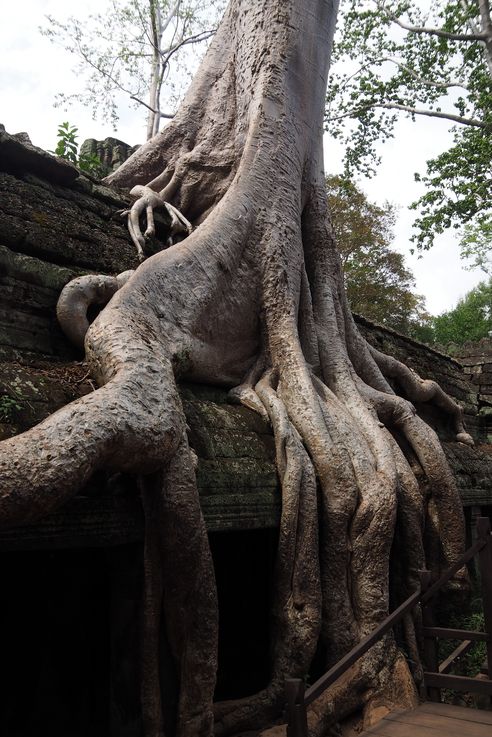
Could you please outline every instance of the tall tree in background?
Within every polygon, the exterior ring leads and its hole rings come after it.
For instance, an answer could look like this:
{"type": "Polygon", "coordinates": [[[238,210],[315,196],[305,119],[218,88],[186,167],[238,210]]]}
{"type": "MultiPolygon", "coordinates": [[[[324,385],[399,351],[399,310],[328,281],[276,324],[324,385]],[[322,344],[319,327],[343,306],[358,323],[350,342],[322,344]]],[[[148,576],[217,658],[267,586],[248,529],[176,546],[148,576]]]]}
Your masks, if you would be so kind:
{"type": "Polygon", "coordinates": [[[346,173],[362,172],[372,174],[377,163],[376,144],[393,136],[397,117],[404,114],[409,117],[428,116],[455,123],[453,146],[427,162],[427,174],[417,177],[425,185],[425,193],[411,206],[418,211],[414,240],[419,248],[430,248],[435,236],[451,226],[455,228],[468,224],[463,243],[464,255],[474,257],[478,266],[486,262],[491,240],[482,234],[490,234],[492,227],[492,210],[490,193],[492,180],[492,25],[488,0],[436,0],[430,4],[416,0],[348,0],[343,6],[334,53],[334,66],[328,93],[326,119],[327,130],[346,145],[346,173]]]}
{"type": "MultiPolygon", "coordinates": [[[[63,408],[31,430],[0,444],[0,523],[14,525],[41,517],[76,493],[97,469],[138,474],[145,515],[145,603],[143,615],[142,702],[145,736],[212,737],[258,730],[281,719],[285,676],[306,678],[316,651],[331,665],[375,628],[395,605],[418,587],[418,569],[431,568],[436,574],[457,560],[465,544],[461,500],[436,434],[416,412],[414,402],[433,401],[450,414],[458,442],[473,442],[463,427],[461,410],[434,382],[422,380],[404,365],[369,345],[358,331],[345,296],[341,264],[329,222],[322,145],[324,103],[337,0],[232,0],[186,97],[172,121],[105,180],[106,185],[129,189],[137,199],[128,218],[137,243],[153,230],[152,210],[170,201],[194,226],[187,238],[145,260],[134,273],[102,282],[112,299],[89,327],[83,311],[101,289],[101,277],[86,275],[64,289],[63,325],[83,346],[98,389],[63,408]],[[230,396],[268,418],[273,428],[282,503],[272,608],[270,678],[264,689],[246,698],[212,705],[217,664],[217,603],[213,569],[177,381],[185,379],[231,387],[230,396]],[[398,396],[392,386],[402,386],[406,398],[398,396]]],[[[409,664],[389,632],[311,706],[310,734],[327,735],[333,722],[358,711],[369,725],[383,711],[415,705],[418,696],[412,676],[421,674],[414,619],[408,615],[403,632],[409,664]]]]}
{"type": "Polygon", "coordinates": [[[147,111],[147,140],[157,133],[163,118],[172,118],[173,112],[163,108],[163,88],[166,88],[165,102],[173,108],[186,87],[190,68],[196,68],[196,58],[192,61],[188,51],[212,36],[226,0],[114,0],[107,4],[106,11],[89,15],[83,19],[72,16],[63,22],[47,15],[48,25],[40,31],[52,41],[61,45],[79,60],[77,71],[86,77],[84,91],[71,94],[59,93],[56,104],[65,106],[73,99],[93,108],[93,117],[100,116],[116,125],[118,120],[118,105],[122,94],[147,111]]]}
{"type": "Polygon", "coordinates": [[[331,218],[344,272],[346,292],[352,311],[408,335],[419,334],[428,320],[424,299],[412,291],[415,283],[412,273],[405,267],[403,255],[391,249],[395,216],[394,207],[388,203],[381,207],[369,201],[361,189],[351,181],[339,176],[327,176],[328,200],[331,218]]]}
{"type": "Polygon", "coordinates": [[[460,300],[455,308],[433,318],[434,341],[445,349],[451,344],[461,345],[468,341],[477,341],[492,334],[492,277],[487,281],[482,282],[469,292],[460,300]]]}

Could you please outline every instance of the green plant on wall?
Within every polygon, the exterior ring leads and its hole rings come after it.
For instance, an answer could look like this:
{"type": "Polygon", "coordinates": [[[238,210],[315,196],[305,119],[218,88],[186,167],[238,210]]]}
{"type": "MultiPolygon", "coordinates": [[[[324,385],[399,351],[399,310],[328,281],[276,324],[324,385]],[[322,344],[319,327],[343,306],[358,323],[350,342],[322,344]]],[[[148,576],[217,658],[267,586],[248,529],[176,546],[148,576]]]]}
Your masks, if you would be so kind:
{"type": "Polygon", "coordinates": [[[78,162],[78,151],[77,136],[78,130],[76,126],[71,126],[67,120],[59,125],[57,133],[57,145],[53,153],[76,165],[78,162]]]}
{"type": "Polygon", "coordinates": [[[14,397],[5,393],[4,395],[0,396],[0,422],[12,422],[16,412],[20,411],[23,409],[21,397],[14,397]]]}
{"type": "Polygon", "coordinates": [[[78,150],[78,128],[65,121],[59,125],[57,133],[57,145],[55,149],[52,153],[63,158],[76,166],[81,170],[98,178],[101,178],[109,174],[109,170],[101,161],[98,157],[92,154],[80,156],[78,150]]]}

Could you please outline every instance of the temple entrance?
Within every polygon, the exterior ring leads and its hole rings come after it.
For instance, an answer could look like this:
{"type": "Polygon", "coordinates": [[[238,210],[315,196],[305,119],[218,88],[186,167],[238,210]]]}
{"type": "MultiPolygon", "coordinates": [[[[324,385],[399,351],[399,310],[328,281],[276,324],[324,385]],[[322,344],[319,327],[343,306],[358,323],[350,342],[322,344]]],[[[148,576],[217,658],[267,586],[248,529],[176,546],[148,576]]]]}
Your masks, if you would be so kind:
{"type": "Polygon", "coordinates": [[[219,665],[215,699],[220,700],[240,698],[257,692],[267,685],[269,676],[270,620],[273,579],[273,568],[278,536],[278,531],[274,529],[210,533],[209,539],[215,568],[219,600],[219,665]]]}
{"type": "Polygon", "coordinates": [[[109,724],[109,586],[103,550],[80,550],[3,552],[0,556],[0,645],[3,682],[0,715],[0,734],[12,737],[107,737],[109,724]]]}
{"type": "MultiPolygon", "coordinates": [[[[4,551],[0,552],[0,645],[3,686],[0,707],[0,735],[19,737],[140,737],[141,729],[138,675],[139,606],[142,588],[141,545],[135,544],[104,548],[4,551]]],[[[220,612],[219,665],[216,699],[237,698],[254,693],[267,685],[269,673],[270,617],[274,559],[278,533],[273,529],[210,533],[210,540],[217,579],[220,612]]]]}

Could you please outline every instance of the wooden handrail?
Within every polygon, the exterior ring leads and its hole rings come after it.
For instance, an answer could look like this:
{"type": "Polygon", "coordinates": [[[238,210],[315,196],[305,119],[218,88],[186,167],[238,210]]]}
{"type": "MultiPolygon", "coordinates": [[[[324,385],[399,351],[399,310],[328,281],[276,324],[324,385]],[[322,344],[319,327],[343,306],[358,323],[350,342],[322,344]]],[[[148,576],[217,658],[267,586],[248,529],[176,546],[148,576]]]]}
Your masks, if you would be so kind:
{"type": "Polygon", "coordinates": [[[400,621],[407,612],[414,608],[419,601],[421,594],[420,588],[395,610],[371,633],[364,638],[355,646],[337,663],[314,683],[305,693],[305,704],[308,705],[317,698],[331,685],[352,665],[375,644],[387,632],[396,624],[400,621]]]}
{"type": "Polygon", "coordinates": [[[459,640],[484,641],[488,643],[490,636],[485,632],[439,627],[424,627],[423,632],[424,636],[431,637],[435,637],[440,639],[459,640]]]}
{"type": "MultiPolygon", "coordinates": [[[[480,690],[485,693],[491,693],[492,675],[492,539],[489,519],[481,517],[477,520],[478,540],[434,583],[429,586],[430,572],[421,572],[421,586],[368,635],[355,646],[339,661],[322,676],[305,692],[302,679],[286,679],[286,706],[288,718],[287,733],[288,737],[307,737],[307,706],[317,699],[330,686],[338,679],[409,612],[419,603],[428,609],[430,599],[470,560],[479,552],[482,576],[482,596],[484,605],[485,625],[486,633],[436,627],[424,627],[424,636],[435,641],[437,637],[486,641],[487,646],[489,682],[481,681],[480,690]]],[[[460,684],[469,689],[474,685],[476,679],[450,676],[436,672],[425,672],[428,687],[439,688],[449,683],[460,684]]],[[[447,670],[451,666],[451,662],[445,664],[447,670]]]]}
{"type": "Polygon", "coordinates": [[[474,644],[474,640],[465,640],[458,645],[458,646],[443,662],[439,664],[438,670],[439,674],[448,674],[451,669],[454,665],[455,661],[465,656],[470,650],[474,644]]]}
{"type": "Polygon", "coordinates": [[[453,576],[487,544],[487,538],[480,537],[450,568],[446,570],[436,582],[429,586],[423,594],[422,597],[421,603],[424,604],[430,600],[453,576]]]}

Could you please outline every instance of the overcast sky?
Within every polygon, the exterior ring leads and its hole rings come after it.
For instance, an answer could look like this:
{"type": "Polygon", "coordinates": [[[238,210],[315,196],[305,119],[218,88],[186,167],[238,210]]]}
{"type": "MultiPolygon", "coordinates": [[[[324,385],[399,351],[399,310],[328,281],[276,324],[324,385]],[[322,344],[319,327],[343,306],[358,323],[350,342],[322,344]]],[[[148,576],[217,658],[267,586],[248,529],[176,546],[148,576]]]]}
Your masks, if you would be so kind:
{"type": "MultiPolygon", "coordinates": [[[[72,72],[76,62],[65,50],[50,43],[39,31],[39,26],[45,24],[45,15],[50,14],[61,20],[71,14],[81,17],[90,12],[101,12],[110,0],[23,0],[4,4],[0,29],[0,120],[9,132],[27,131],[35,145],[48,149],[55,148],[57,125],[65,119],[80,129],[80,140],[90,137],[100,139],[113,135],[131,144],[142,142],[145,136],[145,115],[123,105],[118,129],[115,133],[109,124],[93,121],[87,109],[75,103],[68,111],[52,107],[56,92],[70,93],[79,90],[83,80],[72,72]]],[[[399,125],[394,139],[387,142],[382,150],[383,162],[376,178],[359,182],[371,200],[382,203],[387,199],[400,207],[395,236],[394,247],[406,255],[408,264],[417,279],[416,291],[425,296],[428,310],[435,315],[454,307],[458,299],[485,277],[480,271],[466,272],[459,257],[454,231],[439,237],[434,248],[419,259],[410,255],[410,239],[413,215],[406,207],[421,194],[420,186],[413,181],[414,171],[424,172],[426,161],[445,148],[451,139],[446,121],[420,119],[416,124],[403,119],[399,125]]],[[[340,170],[341,152],[338,144],[325,140],[325,164],[327,172],[334,173],[340,170]]]]}

